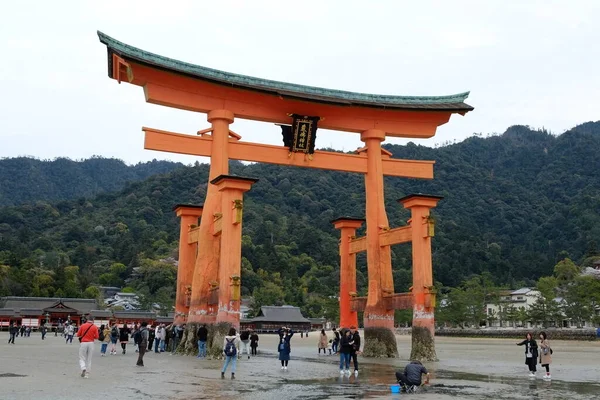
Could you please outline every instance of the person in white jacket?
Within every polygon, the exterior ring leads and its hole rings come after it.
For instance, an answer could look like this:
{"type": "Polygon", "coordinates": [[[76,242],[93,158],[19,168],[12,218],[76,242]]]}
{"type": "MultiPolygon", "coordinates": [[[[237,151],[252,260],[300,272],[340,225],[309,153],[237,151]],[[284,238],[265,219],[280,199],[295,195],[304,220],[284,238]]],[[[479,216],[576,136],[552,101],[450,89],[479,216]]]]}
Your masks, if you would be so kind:
{"type": "Polygon", "coordinates": [[[227,336],[225,336],[223,346],[223,354],[225,358],[221,373],[221,378],[224,379],[225,377],[225,373],[229,364],[231,363],[231,379],[235,379],[236,366],[237,360],[237,355],[239,351],[240,340],[236,332],[236,329],[232,327],[229,331],[227,336]]]}

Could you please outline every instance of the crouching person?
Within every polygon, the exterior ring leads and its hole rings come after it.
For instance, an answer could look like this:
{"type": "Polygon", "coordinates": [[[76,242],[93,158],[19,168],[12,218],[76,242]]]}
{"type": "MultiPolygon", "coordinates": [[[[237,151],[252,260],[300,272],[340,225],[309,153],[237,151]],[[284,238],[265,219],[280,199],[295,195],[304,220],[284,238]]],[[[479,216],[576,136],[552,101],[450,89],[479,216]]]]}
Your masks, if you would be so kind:
{"type": "Polygon", "coordinates": [[[421,386],[422,382],[422,375],[425,374],[426,378],[425,384],[429,384],[429,373],[420,361],[412,361],[405,366],[404,372],[397,371],[396,374],[397,381],[404,390],[407,391],[413,386],[421,386]]]}

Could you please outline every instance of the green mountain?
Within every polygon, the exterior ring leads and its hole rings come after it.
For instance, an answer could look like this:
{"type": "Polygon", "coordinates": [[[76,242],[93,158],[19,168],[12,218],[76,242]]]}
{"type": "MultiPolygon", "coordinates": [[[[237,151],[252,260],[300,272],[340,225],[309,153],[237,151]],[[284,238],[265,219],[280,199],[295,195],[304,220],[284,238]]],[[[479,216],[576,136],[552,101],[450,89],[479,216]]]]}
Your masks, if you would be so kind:
{"type": "MultiPolygon", "coordinates": [[[[501,135],[484,138],[477,135],[459,143],[431,149],[413,144],[384,146],[397,158],[436,160],[435,179],[430,181],[386,177],[386,205],[391,227],[404,225],[409,215],[396,200],[410,193],[427,193],[445,196],[433,213],[437,223],[434,241],[434,278],[445,285],[454,287],[473,275],[489,271],[498,285],[532,284],[541,276],[550,275],[555,264],[567,255],[576,262],[597,253],[600,234],[600,121],[581,125],[559,136],[521,126],[513,126],[501,135]]],[[[37,201],[32,204],[0,208],[0,274],[0,295],[53,295],[69,282],[71,295],[79,294],[92,283],[127,284],[150,296],[167,300],[173,297],[175,269],[158,260],[176,256],[178,222],[171,208],[178,203],[203,203],[209,174],[207,164],[197,164],[128,184],[118,192],[100,194],[93,198],[55,202],[37,201]]],[[[363,176],[355,174],[231,162],[231,174],[260,178],[245,198],[243,238],[243,294],[253,294],[258,303],[301,304],[309,315],[319,315],[338,290],[338,234],[328,221],[343,215],[363,217],[365,200],[363,176]]],[[[406,291],[411,284],[411,254],[409,245],[397,245],[392,248],[396,292],[406,291]]],[[[366,291],[365,257],[358,257],[358,282],[361,293],[366,291]]],[[[66,181],[60,169],[56,169],[57,179],[66,181]]]]}
{"type": "Polygon", "coordinates": [[[92,197],[100,193],[119,190],[125,187],[126,183],[145,179],[149,176],[169,172],[183,165],[179,163],[153,160],[154,161],[128,166],[121,160],[96,157],[80,161],[74,161],[67,158],[58,158],[52,161],[44,161],[37,159],[25,157],[0,159],[0,206],[9,205],[16,205],[38,201],[52,201],[74,199],[81,197],[92,197]]]}

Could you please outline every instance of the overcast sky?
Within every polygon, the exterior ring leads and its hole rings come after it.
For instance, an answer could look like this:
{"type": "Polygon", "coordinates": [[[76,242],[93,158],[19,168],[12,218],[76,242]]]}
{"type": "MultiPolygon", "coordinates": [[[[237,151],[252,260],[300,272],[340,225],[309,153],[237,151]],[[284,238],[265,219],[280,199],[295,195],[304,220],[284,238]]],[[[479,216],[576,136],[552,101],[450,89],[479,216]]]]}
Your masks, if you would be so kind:
{"type": "MultiPolygon", "coordinates": [[[[600,27],[600,1],[529,1],[525,0],[477,1],[268,1],[28,1],[0,2],[0,158],[28,155],[46,159],[62,156],[78,159],[96,155],[121,158],[129,163],[153,159],[168,159],[191,163],[198,158],[143,150],[142,126],[190,134],[207,127],[206,115],[146,104],[142,88],[124,83],[120,85],[107,77],[106,47],[97,40],[97,29],[130,45],[169,57],[221,70],[276,80],[360,92],[405,95],[443,95],[472,91],[468,101],[476,110],[463,117],[455,114],[449,123],[440,127],[434,139],[414,142],[430,145],[465,138],[476,132],[486,133],[501,132],[513,124],[524,124],[560,133],[578,124],[600,118],[600,27]],[[309,56],[305,58],[296,57],[298,48],[309,56]]],[[[280,129],[270,124],[237,120],[232,128],[245,140],[282,145],[280,129]]],[[[348,151],[362,146],[358,134],[319,130],[317,147],[332,147],[348,151]]],[[[392,143],[407,143],[402,139],[388,139],[392,143]]]]}

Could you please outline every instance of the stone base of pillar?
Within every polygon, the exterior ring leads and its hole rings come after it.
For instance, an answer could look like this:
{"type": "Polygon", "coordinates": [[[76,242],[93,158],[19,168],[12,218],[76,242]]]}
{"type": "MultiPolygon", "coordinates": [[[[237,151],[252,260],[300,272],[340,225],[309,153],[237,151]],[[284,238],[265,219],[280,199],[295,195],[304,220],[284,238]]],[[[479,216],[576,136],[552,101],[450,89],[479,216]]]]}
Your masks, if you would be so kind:
{"type": "MultiPolygon", "coordinates": [[[[223,349],[224,337],[228,334],[231,324],[225,323],[218,323],[216,324],[205,324],[208,331],[208,340],[206,345],[207,359],[223,359],[223,349]]],[[[187,323],[181,342],[176,353],[193,356],[198,356],[198,339],[197,334],[199,327],[203,325],[202,323],[191,322],[193,323],[187,323]]]]}
{"type": "Polygon", "coordinates": [[[435,349],[435,342],[434,337],[428,328],[420,326],[412,326],[412,342],[410,359],[416,361],[438,361],[435,349]]]}
{"type": "Polygon", "coordinates": [[[389,358],[398,358],[398,353],[397,344],[395,335],[392,329],[385,327],[365,327],[364,332],[364,340],[365,344],[363,350],[363,355],[366,357],[389,358]]]}

